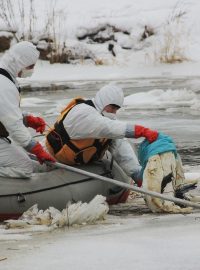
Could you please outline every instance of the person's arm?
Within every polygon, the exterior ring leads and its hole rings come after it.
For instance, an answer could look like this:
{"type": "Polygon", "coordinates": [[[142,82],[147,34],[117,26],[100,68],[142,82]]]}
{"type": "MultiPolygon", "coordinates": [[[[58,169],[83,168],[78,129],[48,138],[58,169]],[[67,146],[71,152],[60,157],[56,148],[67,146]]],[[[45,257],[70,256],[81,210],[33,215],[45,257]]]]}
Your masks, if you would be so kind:
{"type": "Polygon", "coordinates": [[[128,123],[116,120],[112,120],[108,118],[103,116],[94,108],[85,104],[81,104],[76,106],[71,110],[67,116],[64,121],[64,125],[69,135],[73,139],[96,138],[107,138],[114,139],[127,137],[128,138],[135,138],[144,137],[151,142],[157,139],[158,133],[157,131],[154,131],[142,126],[136,125],[132,125],[128,123]]]}
{"type": "Polygon", "coordinates": [[[23,117],[23,122],[26,127],[30,127],[36,130],[36,132],[40,132],[42,134],[45,130],[46,124],[43,118],[36,116],[32,115],[34,114],[24,112],[22,113],[23,117]]]}
{"type": "Polygon", "coordinates": [[[76,106],[72,109],[64,120],[64,125],[69,135],[73,139],[98,138],[123,138],[125,135],[126,127],[126,123],[116,120],[111,120],[107,118],[102,116],[96,109],[90,106],[83,104],[81,104],[76,106]]]}
{"type": "Polygon", "coordinates": [[[9,137],[16,143],[21,146],[27,151],[37,156],[38,160],[42,163],[45,161],[55,162],[55,159],[48,154],[38,142],[34,140],[28,130],[25,126],[23,122],[23,115],[21,110],[19,106],[19,94],[12,82],[6,81],[5,82],[4,78],[0,80],[4,86],[0,92],[0,121],[4,125],[6,129],[9,133],[9,137]]]}
{"type": "Polygon", "coordinates": [[[26,147],[30,142],[32,138],[27,128],[24,126],[23,121],[23,117],[22,112],[19,106],[20,97],[15,85],[6,78],[5,79],[4,77],[0,79],[1,88],[0,95],[0,120],[5,127],[8,132],[12,140],[23,147],[26,147]]]}
{"type": "Polygon", "coordinates": [[[132,177],[134,173],[139,172],[141,169],[138,159],[134,151],[134,150],[127,139],[115,139],[117,140],[112,140],[112,143],[109,149],[112,155],[115,160],[119,165],[126,173],[127,175],[132,177]]]}
{"type": "Polygon", "coordinates": [[[158,131],[149,129],[149,128],[143,126],[137,125],[132,125],[128,124],[126,128],[125,138],[138,138],[143,137],[147,139],[150,143],[156,140],[157,140],[158,136],[158,131]]]}

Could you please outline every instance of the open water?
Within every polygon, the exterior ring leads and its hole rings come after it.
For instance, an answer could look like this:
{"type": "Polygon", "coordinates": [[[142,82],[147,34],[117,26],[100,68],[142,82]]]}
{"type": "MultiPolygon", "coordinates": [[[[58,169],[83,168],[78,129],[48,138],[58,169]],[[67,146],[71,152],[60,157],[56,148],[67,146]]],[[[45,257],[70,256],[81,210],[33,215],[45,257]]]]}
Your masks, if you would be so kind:
{"type": "MultiPolygon", "coordinates": [[[[151,109],[136,109],[127,107],[119,113],[119,119],[126,121],[143,125],[165,133],[173,137],[176,143],[179,152],[183,160],[184,164],[193,166],[200,165],[200,116],[199,118],[200,111],[192,110],[186,106],[182,105],[172,109],[160,109],[155,106],[151,109]]],[[[40,91],[34,91],[23,94],[23,98],[36,97],[44,100],[35,107],[30,106],[26,106],[23,108],[27,111],[39,113],[45,118],[48,124],[52,124],[56,118],[56,112],[59,112],[58,104],[64,105],[70,99],[79,96],[90,98],[94,96],[98,89],[107,83],[103,81],[98,82],[92,81],[83,82],[74,82],[66,84],[66,91],[62,84],[62,90],[50,91],[47,90],[43,91],[41,86],[40,91]]],[[[125,96],[140,92],[147,92],[156,89],[160,89],[164,90],[171,89],[181,89],[191,91],[193,91],[200,100],[200,78],[188,78],[170,79],[164,78],[145,79],[141,78],[139,79],[120,81],[118,82],[123,88],[125,96]]],[[[132,140],[132,142],[138,144],[138,140],[132,140]]]]}

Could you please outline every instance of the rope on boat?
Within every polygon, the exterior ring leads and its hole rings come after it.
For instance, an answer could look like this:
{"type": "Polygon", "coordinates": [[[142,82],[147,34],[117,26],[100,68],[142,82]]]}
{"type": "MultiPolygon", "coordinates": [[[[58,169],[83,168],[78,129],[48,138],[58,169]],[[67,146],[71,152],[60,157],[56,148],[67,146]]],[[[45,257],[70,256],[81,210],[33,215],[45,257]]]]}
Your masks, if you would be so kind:
{"type": "MultiPolygon", "coordinates": [[[[0,194],[0,198],[7,197],[15,196],[19,197],[23,197],[23,196],[32,194],[37,193],[44,192],[42,191],[47,191],[60,188],[66,186],[82,183],[94,180],[94,178],[93,177],[90,177],[83,179],[72,182],[68,182],[63,184],[58,185],[46,188],[43,188],[36,190],[24,192],[13,193],[7,194],[0,194]]],[[[110,174],[110,172],[104,172],[101,176],[110,174]]]]}

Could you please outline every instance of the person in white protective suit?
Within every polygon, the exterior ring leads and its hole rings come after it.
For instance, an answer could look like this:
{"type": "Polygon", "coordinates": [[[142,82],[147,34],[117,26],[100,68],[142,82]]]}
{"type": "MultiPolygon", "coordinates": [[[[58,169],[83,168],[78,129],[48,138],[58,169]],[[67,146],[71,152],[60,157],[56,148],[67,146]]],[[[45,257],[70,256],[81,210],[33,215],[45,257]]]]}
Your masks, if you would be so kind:
{"type": "Polygon", "coordinates": [[[3,56],[0,62],[0,177],[23,178],[29,178],[33,171],[33,163],[28,155],[27,151],[37,156],[38,160],[42,163],[45,161],[50,161],[54,162],[56,160],[46,152],[40,144],[32,138],[27,128],[28,127],[32,127],[38,132],[43,132],[45,128],[45,121],[41,118],[26,114],[24,116],[19,106],[20,102],[20,89],[16,77],[25,77],[30,76],[33,71],[34,66],[39,56],[39,52],[33,44],[27,41],[23,41],[12,46],[3,56]]]}
{"type": "Polygon", "coordinates": [[[103,87],[97,92],[93,100],[86,100],[79,98],[72,100],[61,113],[52,129],[48,133],[46,137],[46,146],[48,150],[58,161],[69,165],[80,164],[86,164],[101,159],[107,149],[110,151],[114,159],[126,173],[129,176],[141,187],[141,178],[140,174],[141,168],[133,149],[127,139],[128,138],[135,138],[144,137],[151,142],[155,141],[158,136],[158,132],[138,125],[133,125],[120,121],[116,119],[116,113],[119,108],[122,107],[124,99],[123,90],[115,84],[111,83],[103,87]]]}

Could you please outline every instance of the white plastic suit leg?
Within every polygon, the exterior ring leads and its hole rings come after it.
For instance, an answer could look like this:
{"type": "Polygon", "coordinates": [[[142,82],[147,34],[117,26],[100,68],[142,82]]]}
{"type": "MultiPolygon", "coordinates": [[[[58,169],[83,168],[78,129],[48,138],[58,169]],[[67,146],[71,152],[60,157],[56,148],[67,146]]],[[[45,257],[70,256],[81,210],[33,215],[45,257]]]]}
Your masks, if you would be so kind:
{"type": "MultiPolygon", "coordinates": [[[[149,159],[143,174],[143,187],[149,190],[161,193],[161,189],[163,178],[171,173],[174,175],[175,174],[176,166],[176,160],[173,153],[172,152],[168,152],[159,155],[155,155],[150,158],[149,159]]],[[[172,202],[164,201],[160,199],[145,195],[145,200],[148,206],[152,212],[159,212],[182,213],[190,213],[192,209],[188,207],[189,208],[182,208],[172,202]]]]}
{"type": "Polygon", "coordinates": [[[6,140],[0,139],[0,177],[19,178],[30,178],[31,175],[33,171],[33,167],[32,162],[25,151],[21,147],[17,146],[13,143],[9,144],[6,140]]]}

